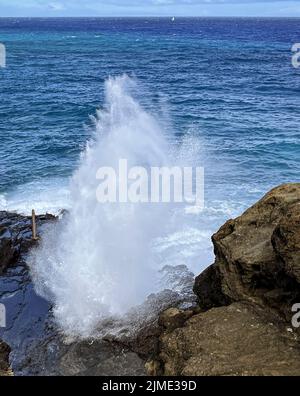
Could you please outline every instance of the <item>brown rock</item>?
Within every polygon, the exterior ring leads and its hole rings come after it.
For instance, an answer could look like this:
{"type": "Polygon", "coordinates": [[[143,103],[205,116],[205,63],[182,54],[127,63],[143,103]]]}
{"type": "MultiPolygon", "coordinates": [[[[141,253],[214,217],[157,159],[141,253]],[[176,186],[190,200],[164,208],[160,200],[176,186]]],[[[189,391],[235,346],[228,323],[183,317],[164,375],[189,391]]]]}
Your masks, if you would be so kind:
{"type": "Polygon", "coordinates": [[[274,231],[272,237],[272,241],[273,247],[279,258],[284,265],[284,269],[286,273],[292,277],[300,284],[300,201],[292,205],[286,215],[282,218],[277,226],[274,231]]]}
{"type": "MultiPolygon", "coordinates": [[[[213,266],[214,270],[218,275],[213,278],[213,286],[204,286],[206,281],[197,281],[194,290],[200,302],[204,300],[206,307],[223,305],[227,302],[244,300],[268,302],[279,310],[286,314],[293,301],[300,300],[300,289],[299,285],[300,273],[300,183],[295,184],[288,184],[275,188],[241,216],[234,220],[229,220],[212,238],[216,256],[216,260],[213,266]]],[[[206,276],[202,274],[200,278],[206,276]]]]}
{"type": "Polygon", "coordinates": [[[10,349],[8,345],[7,344],[0,340],[0,376],[3,376],[10,375],[9,360],[10,349]]]}
{"type": "Polygon", "coordinates": [[[157,376],[161,374],[161,365],[159,361],[155,360],[150,360],[145,363],[145,368],[147,375],[152,376],[157,376]]]}
{"type": "Polygon", "coordinates": [[[209,309],[213,307],[217,307],[227,305],[230,303],[230,299],[223,293],[222,288],[220,273],[217,267],[213,265],[211,265],[199,275],[196,277],[193,289],[194,293],[198,296],[197,301],[199,305],[202,309],[209,309]]]}
{"type": "Polygon", "coordinates": [[[197,277],[194,286],[194,291],[197,296],[200,307],[209,311],[195,314],[179,328],[165,331],[160,337],[160,358],[163,374],[168,375],[300,375],[300,356],[299,331],[291,325],[292,314],[291,310],[293,303],[300,303],[300,183],[285,185],[275,188],[237,219],[227,221],[212,238],[216,257],[215,263],[197,277]]]}
{"type": "Polygon", "coordinates": [[[170,308],[160,314],[158,323],[162,326],[169,331],[171,331],[176,328],[183,326],[187,319],[188,319],[193,315],[193,311],[191,310],[181,310],[177,308],[170,308]]]}
{"type": "Polygon", "coordinates": [[[283,322],[278,327],[278,318],[266,313],[264,309],[252,305],[248,303],[234,303],[226,307],[214,308],[204,313],[197,314],[188,320],[183,327],[161,336],[161,350],[160,357],[164,366],[164,375],[191,375],[196,376],[221,375],[300,375],[300,358],[299,341],[296,334],[290,332],[283,322]],[[277,325],[273,325],[276,320],[277,325]]]}

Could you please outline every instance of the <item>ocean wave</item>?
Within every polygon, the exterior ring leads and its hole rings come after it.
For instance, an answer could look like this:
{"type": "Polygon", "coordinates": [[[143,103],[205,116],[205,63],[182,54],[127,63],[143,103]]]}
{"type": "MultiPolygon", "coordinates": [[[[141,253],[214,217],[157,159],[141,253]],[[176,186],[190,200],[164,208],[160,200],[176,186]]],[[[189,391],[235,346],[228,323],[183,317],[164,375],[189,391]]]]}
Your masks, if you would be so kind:
{"type": "Polygon", "coordinates": [[[59,214],[62,210],[70,208],[70,202],[69,179],[59,179],[51,179],[39,181],[35,181],[18,186],[6,193],[0,195],[0,210],[11,211],[26,215],[29,215],[34,208],[37,214],[41,214],[50,213],[55,215],[59,214]]]}

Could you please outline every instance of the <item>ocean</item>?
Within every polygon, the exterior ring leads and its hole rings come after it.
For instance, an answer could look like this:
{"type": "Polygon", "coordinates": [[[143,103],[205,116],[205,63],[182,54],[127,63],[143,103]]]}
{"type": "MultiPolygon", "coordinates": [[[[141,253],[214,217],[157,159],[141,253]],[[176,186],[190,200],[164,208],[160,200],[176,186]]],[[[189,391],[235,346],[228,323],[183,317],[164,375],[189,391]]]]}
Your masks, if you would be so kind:
{"type": "Polygon", "coordinates": [[[93,117],[104,104],[104,88],[107,78],[126,74],[136,82],[134,95],[139,104],[161,124],[169,138],[170,147],[186,143],[186,156],[196,156],[196,164],[205,168],[205,211],[188,214],[168,236],[163,236],[159,250],[168,251],[166,263],[186,264],[197,274],[213,261],[211,235],[228,219],[240,214],[272,188],[282,183],[300,181],[299,99],[300,89],[300,69],[293,68],[291,62],[293,44],[300,41],[300,19],[227,18],[161,18],[0,18],[0,42],[6,45],[8,67],[0,69],[0,209],[29,213],[33,207],[39,213],[49,212],[56,213],[70,206],[69,180],[79,163],[80,157],[93,133],[93,117]]]}

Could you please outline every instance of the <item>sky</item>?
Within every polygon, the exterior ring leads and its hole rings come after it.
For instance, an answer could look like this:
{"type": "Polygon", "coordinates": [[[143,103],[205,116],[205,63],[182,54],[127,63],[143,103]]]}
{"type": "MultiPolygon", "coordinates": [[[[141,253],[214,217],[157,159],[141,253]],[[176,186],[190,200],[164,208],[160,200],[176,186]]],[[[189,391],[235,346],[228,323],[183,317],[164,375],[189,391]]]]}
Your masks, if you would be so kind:
{"type": "Polygon", "coordinates": [[[300,17],[300,0],[81,0],[0,0],[0,17],[35,17],[39,16],[43,17],[90,16],[224,16],[260,16],[289,17],[300,17]]]}

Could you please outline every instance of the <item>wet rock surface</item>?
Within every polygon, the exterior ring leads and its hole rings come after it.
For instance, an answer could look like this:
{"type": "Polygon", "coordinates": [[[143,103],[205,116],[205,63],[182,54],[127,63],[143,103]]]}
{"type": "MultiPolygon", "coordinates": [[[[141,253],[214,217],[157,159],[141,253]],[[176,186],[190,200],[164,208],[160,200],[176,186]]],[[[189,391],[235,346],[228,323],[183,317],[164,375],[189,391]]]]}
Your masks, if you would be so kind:
{"type": "MultiPolygon", "coordinates": [[[[157,354],[159,338],[162,329],[158,322],[159,313],[171,306],[192,305],[195,299],[191,292],[193,280],[193,275],[183,266],[162,268],[162,277],[168,280],[174,290],[165,290],[160,293],[150,295],[144,304],[130,311],[126,317],[121,320],[111,318],[99,324],[98,336],[84,341],[79,339],[66,337],[57,326],[53,318],[50,304],[35,293],[26,261],[29,250],[39,242],[32,240],[31,223],[31,218],[12,213],[0,212],[0,266],[1,270],[0,283],[0,303],[6,307],[6,328],[0,328],[0,363],[4,364],[2,374],[8,370],[8,354],[11,367],[15,375],[120,375],[146,375],[145,363],[150,357],[157,354]],[[181,283],[181,289],[185,289],[187,296],[180,295],[176,290],[181,283]],[[178,274],[182,274],[183,279],[178,284],[178,274]]],[[[36,217],[38,234],[43,238],[43,233],[50,223],[59,219],[49,215],[36,217]]]]}
{"type": "MultiPolygon", "coordinates": [[[[26,253],[30,247],[34,245],[35,241],[32,240],[31,222],[31,218],[27,216],[21,216],[17,214],[0,211],[0,275],[9,267],[17,263],[21,255],[26,253]]],[[[54,221],[55,217],[49,214],[36,217],[37,226],[40,226],[44,223],[54,221]]]]}
{"type": "Polygon", "coordinates": [[[201,312],[194,315],[172,331],[165,331],[160,337],[160,348],[155,360],[163,375],[300,375],[300,355],[299,328],[292,327],[291,321],[293,314],[292,305],[300,302],[300,183],[285,185],[275,188],[241,216],[234,220],[230,220],[212,237],[216,258],[215,263],[197,277],[194,286],[201,312]]]}
{"type": "MultiPolygon", "coordinates": [[[[39,338],[44,330],[44,321],[46,320],[49,310],[49,304],[35,294],[26,263],[26,256],[30,248],[34,246],[38,241],[32,241],[31,218],[26,216],[22,216],[14,213],[0,212],[0,246],[5,249],[0,250],[0,267],[1,271],[0,282],[0,302],[5,307],[6,327],[0,327],[0,338],[8,344],[11,350],[10,356],[10,360],[12,367],[16,362],[16,372],[18,372],[18,366],[22,359],[27,348],[34,340],[39,338]]],[[[57,219],[51,215],[43,215],[36,218],[38,230],[41,231],[44,225],[57,219]]]]}
{"type": "MultiPolygon", "coordinates": [[[[126,347],[103,340],[80,341],[76,340],[69,341],[62,335],[53,320],[49,303],[35,293],[34,289],[26,263],[26,256],[28,252],[38,241],[32,241],[31,218],[12,213],[0,212],[0,266],[1,270],[0,283],[0,302],[6,307],[6,328],[0,328],[0,337],[4,340],[0,344],[0,369],[3,375],[8,369],[8,355],[15,375],[124,375],[128,374],[139,375],[144,374],[144,362],[138,355],[132,352],[126,347]]],[[[41,235],[45,226],[58,219],[50,215],[36,217],[38,231],[41,235]]]]}

